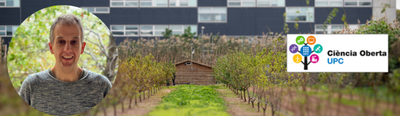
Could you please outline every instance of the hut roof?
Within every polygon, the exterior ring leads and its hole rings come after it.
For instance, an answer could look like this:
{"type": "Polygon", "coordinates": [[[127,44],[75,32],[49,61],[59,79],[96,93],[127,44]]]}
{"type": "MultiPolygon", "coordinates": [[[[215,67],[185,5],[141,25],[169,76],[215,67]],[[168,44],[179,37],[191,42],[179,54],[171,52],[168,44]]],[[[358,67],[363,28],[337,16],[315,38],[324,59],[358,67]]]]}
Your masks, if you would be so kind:
{"type": "MultiPolygon", "coordinates": [[[[191,62],[202,66],[204,66],[210,68],[212,68],[212,66],[205,64],[194,61],[191,62]]],[[[183,61],[175,63],[175,65],[177,65],[182,64],[186,62],[190,62],[192,60],[186,60],[184,61],[183,61]]]]}

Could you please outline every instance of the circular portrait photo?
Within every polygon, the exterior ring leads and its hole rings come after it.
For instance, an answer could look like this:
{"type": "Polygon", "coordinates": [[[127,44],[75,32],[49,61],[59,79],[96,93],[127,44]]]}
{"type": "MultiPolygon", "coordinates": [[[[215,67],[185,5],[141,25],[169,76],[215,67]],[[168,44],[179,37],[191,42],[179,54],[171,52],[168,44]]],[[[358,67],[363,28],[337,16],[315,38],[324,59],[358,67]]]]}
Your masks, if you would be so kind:
{"type": "Polygon", "coordinates": [[[97,105],[109,92],[115,79],[118,55],[117,46],[107,26],[97,17],[86,10],[72,6],[60,6],[53,6],[42,9],[36,12],[23,21],[15,32],[9,45],[7,61],[8,71],[11,82],[18,93],[25,102],[36,109],[42,112],[53,115],[72,115],[84,112],[97,105]]]}

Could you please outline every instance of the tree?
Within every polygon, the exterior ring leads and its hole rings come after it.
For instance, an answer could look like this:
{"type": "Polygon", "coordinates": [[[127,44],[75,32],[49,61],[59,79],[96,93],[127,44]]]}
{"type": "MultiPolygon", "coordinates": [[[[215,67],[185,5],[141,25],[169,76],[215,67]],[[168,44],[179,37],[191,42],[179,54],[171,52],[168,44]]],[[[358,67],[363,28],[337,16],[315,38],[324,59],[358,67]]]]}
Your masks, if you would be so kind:
{"type": "Polygon", "coordinates": [[[338,10],[337,8],[334,8],[329,14],[327,18],[324,22],[323,24],[324,24],[323,30],[325,31],[327,28],[327,24],[326,26],[327,22],[329,24],[331,24],[331,20],[335,17],[336,17],[336,12],[337,14],[338,10]]]}
{"type": "Polygon", "coordinates": [[[345,14],[343,14],[341,19],[344,23],[345,28],[347,28],[348,25],[347,24],[346,14],[346,10],[344,9],[343,8],[344,13],[345,14]]]}
{"type": "Polygon", "coordinates": [[[395,69],[400,67],[400,63],[398,58],[400,57],[400,52],[396,49],[399,49],[400,47],[399,41],[400,41],[398,38],[400,37],[400,30],[399,25],[391,26],[389,23],[385,22],[385,19],[378,19],[380,20],[375,20],[367,22],[367,24],[362,26],[354,32],[356,33],[354,34],[388,34],[388,38],[389,54],[389,72],[391,72],[395,69]]]}
{"type": "Polygon", "coordinates": [[[195,34],[196,36],[196,32],[191,33],[193,32],[191,32],[191,28],[189,25],[184,31],[184,33],[180,36],[182,37],[186,40],[184,41],[190,41],[188,39],[192,40],[192,37],[193,39],[195,34]]]}
{"type": "Polygon", "coordinates": [[[109,46],[106,52],[104,52],[107,58],[106,61],[105,67],[102,73],[104,75],[112,82],[116,79],[115,78],[117,71],[114,69],[116,69],[118,64],[117,63],[119,58],[118,57],[118,53],[117,46],[115,40],[115,38],[110,35],[109,36],[110,39],[109,46]]]}
{"type": "Polygon", "coordinates": [[[398,8],[396,11],[396,20],[399,21],[400,21],[400,10],[398,8]]]}
{"type": "Polygon", "coordinates": [[[170,38],[170,37],[172,34],[172,30],[168,28],[167,27],[163,33],[162,31],[162,34],[165,39],[170,38]]]}
{"type": "MultiPolygon", "coordinates": [[[[299,20],[296,16],[295,21],[297,22],[294,23],[294,27],[296,30],[296,34],[298,34],[299,25],[298,24],[299,20]]],[[[299,14],[299,11],[296,11],[296,14],[299,14]]]]}
{"type": "MultiPolygon", "coordinates": [[[[288,24],[286,23],[287,17],[286,18],[287,13],[286,12],[283,14],[284,22],[284,26],[283,27],[284,33],[288,33],[289,31],[288,24]]],[[[270,32],[269,31],[269,33],[270,33],[270,32]]]]}

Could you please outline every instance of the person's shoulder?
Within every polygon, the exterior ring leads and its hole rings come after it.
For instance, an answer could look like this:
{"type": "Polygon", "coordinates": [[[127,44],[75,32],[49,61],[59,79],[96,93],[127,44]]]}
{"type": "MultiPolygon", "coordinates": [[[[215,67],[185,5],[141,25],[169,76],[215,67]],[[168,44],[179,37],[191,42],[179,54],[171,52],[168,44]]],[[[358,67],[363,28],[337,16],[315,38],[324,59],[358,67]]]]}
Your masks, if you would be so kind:
{"type": "Polygon", "coordinates": [[[48,80],[48,76],[49,77],[47,73],[48,72],[46,69],[45,71],[37,72],[39,73],[34,73],[29,75],[25,78],[24,82],[31,83],[35,83],[42,82],[48,80]]]}
{"type": "Polygon", "coordinates": [[[111,82],[110,81],[106,76],[93,72],[92,72],[88,70],[86,70],[87,74],[87,77],[85,77],[97,83],[104,84],[111,86],[111,82]]]}

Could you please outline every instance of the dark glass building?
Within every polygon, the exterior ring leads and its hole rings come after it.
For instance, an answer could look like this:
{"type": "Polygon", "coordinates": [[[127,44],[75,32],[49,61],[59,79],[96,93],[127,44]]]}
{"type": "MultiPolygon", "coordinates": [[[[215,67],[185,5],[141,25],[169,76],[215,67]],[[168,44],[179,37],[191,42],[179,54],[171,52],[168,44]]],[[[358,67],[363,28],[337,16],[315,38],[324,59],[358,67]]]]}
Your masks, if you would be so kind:
{"type": "MultiPolygon", "coordinates": [[[[173,34],[181,34],[186,27],[191,27],[192,31],[198,34],[207,34],[211,33],[215,34],[231,36],[260,36],[266,33],[283,33],[284,23],[288,23],[289,34],[302,33],[332,33],[344,28],[344,23],[341,19],[343,14],[346,14],[346,20],[350,28],[358,28],[359,24],[364,24],[374,16],[381,17],[380,12],[383,8],[383,3],[395,4],[395,0],[309,0],[309,4],[304,0],[0,0],[0,36],[5,39],[5,44],[10,41],[13,33],[22,22],[29,16],[35,12],[43,8],[55,5],[70,5],[83,8],[93,13],[103,21],[110,29],[119,44],[124,38],[147,38],[162,37],[161,33],[167,28],[173,29],[173,34]],[[323,30],[323,24],[329,14],[334,8],[338,9],[336,16],[332,19],[331,24],[328,24],[327,29],[323,30]],[[296,21],[299,25],[297,30],[293,27],[296,21]]],[[[386,11],[391,14],[393,10],[395,15],[395,6],[386,11]]]]}

